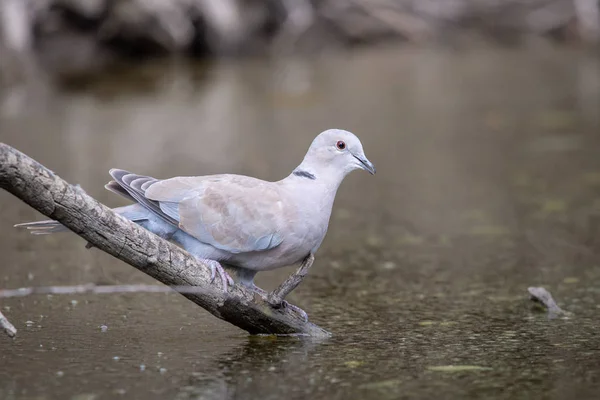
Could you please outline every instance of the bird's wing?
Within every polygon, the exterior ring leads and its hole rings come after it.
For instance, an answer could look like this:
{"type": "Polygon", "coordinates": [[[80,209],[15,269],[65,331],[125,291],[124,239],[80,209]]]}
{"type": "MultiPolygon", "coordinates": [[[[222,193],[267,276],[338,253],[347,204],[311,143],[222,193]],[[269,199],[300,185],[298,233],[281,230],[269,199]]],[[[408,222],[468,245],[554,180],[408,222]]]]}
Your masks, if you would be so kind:
{"type": "Polygon", "coordinates": [[[283,240],[281,229],[284,224],[284,202],[276,186],[272,183],[248,177],[236,175],[216,175],[200,177],[178,177],[165,180],[158,180],[133,174],[110,171],[114,179],[137,201],[165,220],[177,226],[184,231],[202,242],[225,251],[236,253],[267,250],[278,246],[283,240]]]}
{"type": "Polygon", "coordinates": [[[114,180],[105,185],[106,189],[137,202],[153,213],[158,216],[166,222],[178,227],[178,220],[170,216],[161,210],[160,204],[147,198],[144,193],[148,186],[160,181],[152,177],[137,175],[121,169],[111,169],[109,172],[114,180]]]}

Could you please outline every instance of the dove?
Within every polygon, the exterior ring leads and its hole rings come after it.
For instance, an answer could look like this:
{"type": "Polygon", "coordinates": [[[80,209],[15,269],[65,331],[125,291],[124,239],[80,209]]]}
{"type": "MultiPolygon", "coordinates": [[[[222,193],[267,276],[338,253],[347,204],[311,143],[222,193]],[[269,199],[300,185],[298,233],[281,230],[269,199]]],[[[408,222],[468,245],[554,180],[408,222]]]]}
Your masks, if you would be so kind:
{"type": "MultiPolygon", "coordinates": [[[[245,175],[223,174],[199,176],[183,176],[161,179],[136,174],[120,169],[111,169],[109,173],[113,179],[106,184],[105,188],[130,200],[133,204],[111,210],[161,237],[180,246],[210,268],[212,283],[218,273],[224,291],[236,283],[227,270],[236,272],[237,281],[264,297],[268,294],[253,283],[257,272],[305,263],[309,269],[314,260],[314,256],[326,236],[337,191],[345,177],[354,170],[360,169],[376,174],[375,166],[366,157],[360,140],[351,132],[340,129],[327,129],[315,137],[301,163],[286,177],[277,181],[267,181],[245,175]]],[[[14,225],[29,229],[34,234],[48,234],[69,230],[56,221],[48,220],[14,225]]],[[[281,302],[292,289],[278,297],[281,302]]]]}

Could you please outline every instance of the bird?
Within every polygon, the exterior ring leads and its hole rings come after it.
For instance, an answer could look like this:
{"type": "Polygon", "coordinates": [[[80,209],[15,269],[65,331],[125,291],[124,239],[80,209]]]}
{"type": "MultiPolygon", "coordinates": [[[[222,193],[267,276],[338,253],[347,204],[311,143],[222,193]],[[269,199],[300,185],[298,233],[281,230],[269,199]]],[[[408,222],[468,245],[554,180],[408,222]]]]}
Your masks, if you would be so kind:
{"type": "MultiPolygon", "coordinates": [[[[104,188],[131,200],[133,204],[111,209],[116,213],[161,237],[177,244],[210,268],[212,284],[218,274],[224,291],[236,283],[230,274],[236,275],[237,281],[265,298],[268,293],[254,284],[255,275],[259,272],[305,263],[313,264],[314,256],[326,236],[337,191],[345,177],[354,170],[361,169],[375,175],[376,167],[366,156],[361,141],[354,133],[341,129],[328,129],[315,136],[300,164],[288,175],[278,181],[267,181],[248,176],[235,174],[221,174],[197,176],[179,176],[166,179],[159,179],[113,168],[109,172],[112,178],[104,188]]],[[[57,221],[47,220],[17,224],[16,227],[29,229],[32,234],[50,234],[69,230],[57,221]]],[[[279,301],[291,306],[283,299],[293,288],[282,295],[279,301]]],[[[306,313],[297,307],[292,306],[306,318],[306,313]]]]}

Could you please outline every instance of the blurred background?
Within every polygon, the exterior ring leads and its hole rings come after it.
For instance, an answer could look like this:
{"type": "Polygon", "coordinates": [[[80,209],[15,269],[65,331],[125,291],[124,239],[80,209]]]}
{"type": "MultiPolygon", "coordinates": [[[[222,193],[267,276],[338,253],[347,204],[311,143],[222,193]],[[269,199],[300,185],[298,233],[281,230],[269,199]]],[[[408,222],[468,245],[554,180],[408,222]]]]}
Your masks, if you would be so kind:
{"type": "MultiPolygon", "coordinates": [[[[307,279],[288,299],[335,336],[323,343],[299,338],[252,337],[219,320],[177,294],[74,295],[0,299],[0,308],[20,332],[14,341],[0,337],[0,399],[248,399],[528,398],[596,398],[600,385],[600,235],[600,14],[597,0],[0,0],[0,141],[16,147],[109,206],[125,205],[125,201],[104,189],[110,167],[122,168],[159,178],[229,172],[277,181],[297,167],[315,135],[327,128],[345,128],[358,135],[379,173],[353,172],[338,191],[328,234],[307,279]],[[527,287],[544,285],[571,316],[549,321],[544,312],[531,308],[527,287]]],[[[84,241],[73,233],[34,238],[11,225],[45,217],[4,191],[0,195],[0,287],[9,288],[50,285],[156,283],[133,268],[97,250],[86,250],[84,241]]],[[[274,289],[294,268],[258,274],[258,286],[274,289]]]]}

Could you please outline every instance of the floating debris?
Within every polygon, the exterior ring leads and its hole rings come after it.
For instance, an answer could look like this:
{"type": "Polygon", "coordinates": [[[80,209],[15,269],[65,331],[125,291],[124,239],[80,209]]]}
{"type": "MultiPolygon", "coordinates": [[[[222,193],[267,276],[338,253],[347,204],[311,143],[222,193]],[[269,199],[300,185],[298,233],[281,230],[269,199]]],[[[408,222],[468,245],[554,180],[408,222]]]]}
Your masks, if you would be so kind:
{"type": "Polygon", "coordinates": [[[457,325],[459,323],[455,321],[443,321],[439,323],[440,326],[444,326],[444,327],[457,325]]]}
{"type": "Polygon", "coordinates": [[[101,332],[106,332],[108,329],[109,328],[105,325],[101,325],[100,328],[101,332]]]}
{"type": "Polygon", "coordinates": [[[64,372],[62,371],[57,371],[56,374],[57,377],[61,377],[64,376],[64,372]]]}
{"type": "Polygon", "coordinates": [[[119,356],[115,356],[114,355],[113,360],[117,361],[121,359],[120,358],[119,356]]]}
{"type": "Polygon", "coordinates": [[[567,209],[567,205],[565,201],[560,199],[546,199],[541,205],[541,211],[546,214],[551,213],[557,213],[565,211],[567,209]]]}
{"type": "Polygon", "coordinates": [[[140,371],[145,371],[146,367],[144,364],[140,364],[140,371]]]}
{"type": "Polygon", "coordinates": [[[355,368],[359,367],[365,363],[361,361],[357,361],[353,360],[354,361],[348,361],[343,364],[349,368],[355,368]]]}
{"type": "Polygon", "coordinates": [[[383,263],[383,268],[387,270],[392,270],[396,268],[396,263],[395,263],[391,261],[387,261],[383,263]]]}
{"type": "Polygon", "coordinates": [[[159,371],[162,375],[163,374],[167,372],[167,369],[162,367],[159,369],[159,371]]]}

